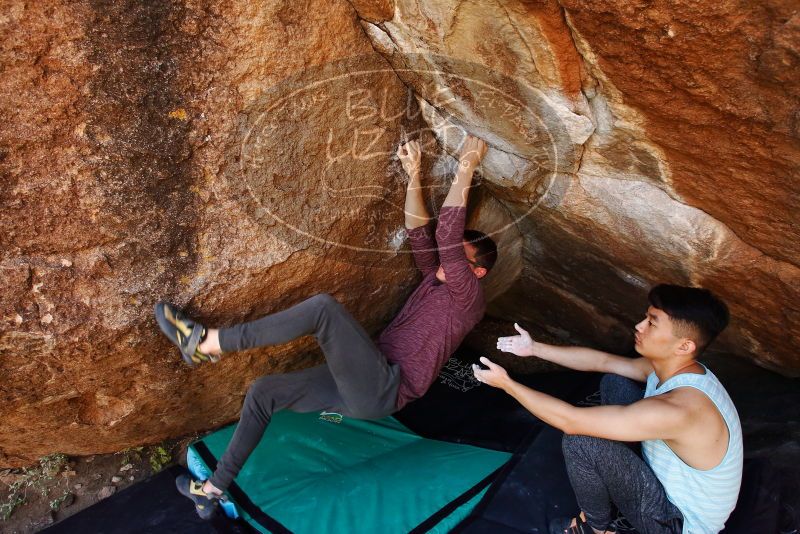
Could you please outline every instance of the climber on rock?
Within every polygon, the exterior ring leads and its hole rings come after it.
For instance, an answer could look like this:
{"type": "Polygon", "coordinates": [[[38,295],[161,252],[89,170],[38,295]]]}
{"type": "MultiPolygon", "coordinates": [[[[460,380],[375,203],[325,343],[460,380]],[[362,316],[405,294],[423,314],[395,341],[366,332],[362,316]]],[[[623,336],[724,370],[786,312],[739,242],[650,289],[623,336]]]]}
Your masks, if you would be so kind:
{"type": "Polygon", "coordinates": [[[526,331],[514,324],[520,335],[498,338],[497,349],[523,357],[535,356],[572,369],[606,373],[601,382],[601,407],[576,407],[513,381],[503,368],[482,357],[481,361],[488,369],[473,366],[476,379],[506,391],[538,418],[564,431],[563,448],[569,478],[582,512],[577,517],[553,520],[550,533],[585,534],[612,532],[612,503],[640,533],[718,533],[736,504],[742,476],[743,450],[740,420],[730,397],[716,377],[696,359],[728,324],[728,307],[707,290],[664,284],[654,287],[649,294],[649,306],[643,320],[635,326],[635,349],[642,357],[631,359],[581,347],[557,347],[534,341],[526,331]]]}
{"type": "Polygon", "coordinates": [[[325,357],[325,363],[313,368],[285,374],[266,375],[254,382],[247,392],[237,428],[213,475],[206,481],[194,481],[187,475],[177,478],[178,490],[194,502],[199,515],[206,519],[212,517],[224,492],[232,482],[260,440],[274,412],[284,409],[300,412],[329,411],[356,418],[380,418],[391,414],[425,393],[443,366],[467,334],[482,318],[485,308],[484,294],[480,281],[496,263],[497,249],[491,238],[475,230],[465,230],[466,206],[474,172],[488,149],[482,140],[468,135],[461,149],[458,169],[434,228],[423,199],[420,173],[421,151],[419,143],[411,141],[399,147],[397,154],[409,178],[405,203],[405,222],[415,261],[424,278],[399,313],[374,342],[358,322],[329,294],[316,295],[290,308],[254,321],[225,328],[206,328],[171,305],[160,301],[155,307],[156,320],[163,333],[179,347],[184,361],[191,366],[220,359],[221,355],[250,348],[283,344],[305,335],[315,335],[325,357]]]}

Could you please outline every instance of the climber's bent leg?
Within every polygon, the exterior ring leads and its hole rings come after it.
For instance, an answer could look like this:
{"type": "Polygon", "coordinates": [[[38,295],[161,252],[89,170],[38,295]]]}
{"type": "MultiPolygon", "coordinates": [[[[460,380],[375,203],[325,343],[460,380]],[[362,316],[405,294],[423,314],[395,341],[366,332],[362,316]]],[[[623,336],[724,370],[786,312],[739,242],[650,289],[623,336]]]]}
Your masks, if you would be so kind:
{"type": "Polygon", "coordinates": [[[389,364],[363,328],[334,298],[326,294],[319,294],[283,311],[256,320],[220,330],[219,341],[223,351],[228,352],[261,346],[282,344],[305,335],[315,335],[325,355],[327,365],[348,411],[353,417],[376,418],[392,412],[396,401],[400,377],[398,367],[389,364]]]}

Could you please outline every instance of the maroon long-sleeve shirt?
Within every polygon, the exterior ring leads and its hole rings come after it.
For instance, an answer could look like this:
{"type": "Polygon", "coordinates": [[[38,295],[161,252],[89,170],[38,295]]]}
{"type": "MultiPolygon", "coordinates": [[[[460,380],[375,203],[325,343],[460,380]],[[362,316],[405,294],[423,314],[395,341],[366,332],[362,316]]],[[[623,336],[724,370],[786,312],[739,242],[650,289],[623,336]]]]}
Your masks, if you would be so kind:
{"type": "Polygon", "coordinates": [[[416,264],[423,275],[423,280],[408,299],[400,312],[381,334],[377,345],[388,361],[399,365],[402,374],[397,403],[398,410],[412,400],[421,397],[435,380],[443,366],[468,333],[482,318],[486,308],[483,290],[478,279],[472,271],[463,249],[463,238],[467,208],[459,207],[442,207],[434,239],[432,223],[408,231],[416,264]],[[435,277],[440,263],[444,270],[446,283],[441,282],[435,277]]]}

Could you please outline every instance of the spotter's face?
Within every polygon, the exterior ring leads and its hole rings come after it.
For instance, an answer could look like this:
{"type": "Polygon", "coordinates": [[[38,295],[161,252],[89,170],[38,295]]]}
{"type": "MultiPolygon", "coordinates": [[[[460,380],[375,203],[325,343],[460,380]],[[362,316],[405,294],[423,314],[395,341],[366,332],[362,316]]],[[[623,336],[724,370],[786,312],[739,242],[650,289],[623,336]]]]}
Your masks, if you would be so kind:
{"type": "Polygon", "coordinates": [[[653,359],[661,359],[668,358],[675,354],[686,339],[674,336],[672,322],[670,318],[664,311],[650,306],[644,319],[636,325],[635,348],[640,355],[653,359]]]}

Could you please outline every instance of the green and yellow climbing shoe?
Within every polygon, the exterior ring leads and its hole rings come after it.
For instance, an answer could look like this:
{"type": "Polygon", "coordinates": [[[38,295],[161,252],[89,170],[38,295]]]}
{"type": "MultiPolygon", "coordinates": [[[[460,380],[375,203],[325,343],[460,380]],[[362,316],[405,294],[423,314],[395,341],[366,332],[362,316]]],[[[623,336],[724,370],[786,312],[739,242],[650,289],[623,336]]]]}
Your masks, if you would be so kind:
{"type": "Polygon", "coordinates": [[[155,305],[155,317],[159,327],[166,337],[179,348],[183,359],[188,365],[194,367],[199,364],[209,361],[216,362],[220,359],[213,355],[202,353],[198,347],[205,335],[206,330],[203,325],[186,316],[183,312],[169,303],[160,302],[155,305]]]}

